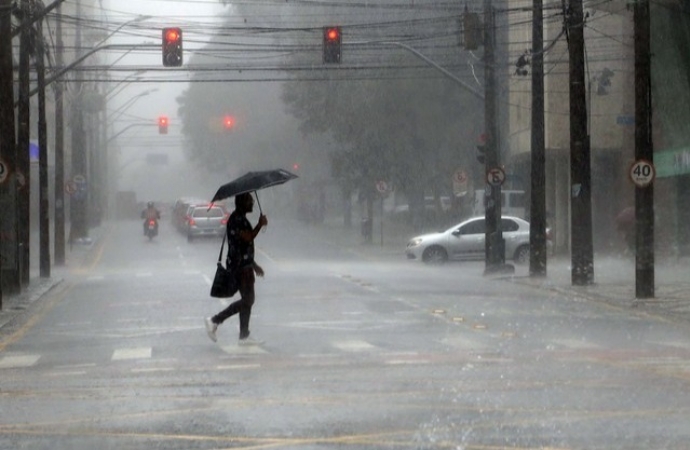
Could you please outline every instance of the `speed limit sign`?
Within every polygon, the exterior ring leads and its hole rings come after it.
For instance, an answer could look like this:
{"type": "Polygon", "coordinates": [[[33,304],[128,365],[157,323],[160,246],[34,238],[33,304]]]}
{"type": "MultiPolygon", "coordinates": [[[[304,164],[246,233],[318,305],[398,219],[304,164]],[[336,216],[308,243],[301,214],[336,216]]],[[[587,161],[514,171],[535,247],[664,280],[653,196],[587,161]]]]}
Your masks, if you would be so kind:
{"type": "Polygon", "coordinates": [[[655,180],[655,169],[653,163],[643,159],[640,159],[632,164],[629,171],[629,176],[632,182],[638,187],[647,187],[655,180]]]}

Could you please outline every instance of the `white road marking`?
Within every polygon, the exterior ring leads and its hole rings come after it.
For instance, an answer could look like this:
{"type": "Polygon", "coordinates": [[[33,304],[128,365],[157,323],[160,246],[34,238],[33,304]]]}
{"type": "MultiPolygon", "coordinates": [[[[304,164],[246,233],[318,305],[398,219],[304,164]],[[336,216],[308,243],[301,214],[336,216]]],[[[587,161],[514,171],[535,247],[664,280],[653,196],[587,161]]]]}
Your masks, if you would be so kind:
{"type": "Polygon", "coordinates": [[[220,346],[223,351],[229,354],[264,354],[269,353],[262,348],[258,345],[250,345],[242,346],[235,344],[236,345],[220,346]]]}
{"type": "Polygon", "coordinates": [[[87,278],[87,281],[99,281],[104,280],[105,277],[103,275],[100,275],[96,276],[91,276],[87,278]]]}
{"type": "Polygon", "coordinates": [[[128,348],[118,349],[114,351],[111,360],[115,361],[117,360],[121,360],[142,359],[151,358],[152,351],[151,347],[142,347],[138,348],[128,348]]]}
{"type": "Polygon", "coordinates": [[[53,368],[56,370],[66,370],[70,369],[72,370],[79,369],[96,367],[96,363],[84,363],[80,364],[57,365],[53,368]]]}
{"type": "Polygon", "coordinates": [[[86,375],[87,371],[60,371],[58,372],[51,372],[45,373],[46,378],[47,377],[56,377],[73,376],[77,376],[86,375]]]}
{"type": "Polygon", "coordinates": [[[369,343],[365,341],[357,340],[351,340],[347,341],[336,341],[332,343],[333,346],[341,350],[350,352],[369,351],[376,348],[376,347],[369,343]]]}
{"type": "Polygon", "coordinates": [[[595,344],[585,341],[577,339],[560,339],[552,341],[554,344],[566,347],[572,349],[595,349],[600,347],[595,344]]]}
{"type": "Polygon", "coordinates": [[[135,277],[139,278],[148,277],[152,277],[153,275],[153,273],[149,272],[140,272],[135,274],[135,277]]]}
{"type": "Polygon", "coordinates": [[[176,370],[175,368],[171,367],[154,367],[150,368],[133,368],[130,372],[137,373],[144,373],[163,372],[170,372],[176,370]]]}
{"type": "Polygon", "coordinates": [[[259,368],[262,366],[259,364],[236,364],[234,365],[222,365],[216,366],[217,371],[218,370],[239,370],[252,369],[259,368]]]}
{"type": "Polygon", "coordinates": [[[26,354],[24,355],[10,355],[3,357],[0,361],[0,369],[15,368],[22,368],[29,367],[33,365],[40,359],[41,355],[26,354]]]}

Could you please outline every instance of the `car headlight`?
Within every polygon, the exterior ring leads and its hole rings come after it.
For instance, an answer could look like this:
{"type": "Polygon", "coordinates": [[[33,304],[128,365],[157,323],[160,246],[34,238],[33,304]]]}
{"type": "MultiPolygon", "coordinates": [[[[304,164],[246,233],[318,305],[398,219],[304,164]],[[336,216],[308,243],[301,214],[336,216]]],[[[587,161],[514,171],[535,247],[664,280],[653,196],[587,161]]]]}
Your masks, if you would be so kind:
{"type": "Polygon", "coordinates": [[[408,247],[413,247],[418,245],[421,244],[423,239],[421,238],[414,238],[410,240],[408,244],[408,247]]]}

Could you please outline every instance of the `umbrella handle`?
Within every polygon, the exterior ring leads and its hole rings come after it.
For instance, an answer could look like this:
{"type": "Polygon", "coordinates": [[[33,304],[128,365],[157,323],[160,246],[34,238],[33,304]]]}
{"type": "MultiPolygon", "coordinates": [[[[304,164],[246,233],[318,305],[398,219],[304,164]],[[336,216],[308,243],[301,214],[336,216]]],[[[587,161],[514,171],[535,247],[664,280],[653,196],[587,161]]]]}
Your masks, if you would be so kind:
{"type": "Polygon", "coordinates": [[[262,209],[259,200],[257,191],[254,191],[255,196],[257,204],[258,205],[260,214],[262,214],[262,209]]]}
{"type": "MultiPolygon", "coordinates": [[[[261,216],[263,214],[259,200],[257,191],[254,191],[255,196],[258,207],[259,207],[259,212],[261,216]]],[[[267,231],[266,230],[265,226],[261,231],[263,232],[267,231]]]]}

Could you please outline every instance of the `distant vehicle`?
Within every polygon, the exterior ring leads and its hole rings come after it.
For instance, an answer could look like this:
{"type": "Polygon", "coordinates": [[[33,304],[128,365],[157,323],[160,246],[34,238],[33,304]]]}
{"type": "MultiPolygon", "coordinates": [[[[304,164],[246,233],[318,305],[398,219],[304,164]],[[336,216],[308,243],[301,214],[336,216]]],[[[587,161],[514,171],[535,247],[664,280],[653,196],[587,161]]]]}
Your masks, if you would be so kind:
{"type": "Polygon", "coordinates": [[[208,204],[206,200],[190,197],[182,197],[177,200],[174,205],[172,211],[171,218],[173,226],[179,231],[185,233],[187,232],[187,224],[188,220],[187,213],[190,206],[195,205],[208,204]]]}
{"type": "MultiPolygon", "coordinates": [[[[407,258],[420,260],[426,263],[443,263],[449,260],[483,260],[485,256],[485,217],[474,217],[458,224],[440,233],[434,233],[417,236],[409,240],[406,249],[407,258]]],[[[511,259],[518,263],[526,263],[529,259],[529,246],[530,240],[529,223],[523,219],[511,216],[503,216],[501,220],[502,235],[505,241],[505,260],[511,259]]]]}
{"type": "MultiPolygon", "coordinates": [[[[527,199],[525,191],[519,190],[501,190],[501,214],[507,216],[513,216],[521,218],[525,218],[527,212],[526,207],[527,203],[527,199]]],[[[473,208],[473,216],[481,216],[485,214],[485,193],[482,189],[475,192],[473,208]]]]}
{"type": "Polygon", "coordinates": [[[199,205],[193,205],[189,207],[186,216],[187,220],[186,230],[188,242],[192,242],[196,238],[206,236],[216,237],[223,236],[225,232],[229,215],[222,206],[215,204],[210,204],[206,203],[199,205]]]}

